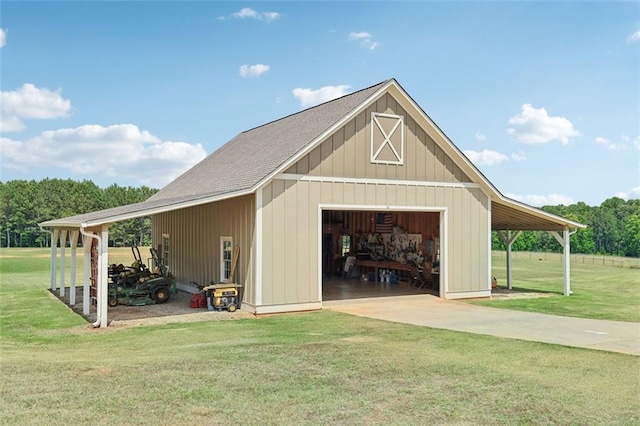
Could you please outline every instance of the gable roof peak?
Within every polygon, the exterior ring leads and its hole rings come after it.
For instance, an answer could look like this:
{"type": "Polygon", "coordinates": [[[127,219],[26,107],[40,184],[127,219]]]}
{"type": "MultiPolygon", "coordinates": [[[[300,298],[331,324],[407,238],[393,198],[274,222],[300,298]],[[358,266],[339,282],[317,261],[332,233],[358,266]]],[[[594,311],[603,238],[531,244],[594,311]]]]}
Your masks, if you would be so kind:
{"type": "Polygon", "coordinates": [[[398,83],[394,78],[390,78],[380,82],[364,88],[358,90],[354,92],[347,93],[341,96],[321,103],[296,112],[290,114],[280,118],[271,121],[246,130],[241,132],[241,134],[253,131],[260,128],[271,125],[280,121],[285,120],[297,115],[309,112],[312,112],[312,110],[326,106],[330,106],[330,104],[343,100],[344,98],[359,94],[361,92],[367,91],[375,87],[376,88],[383,86],[388,83],[392,81],[398,83]]]}

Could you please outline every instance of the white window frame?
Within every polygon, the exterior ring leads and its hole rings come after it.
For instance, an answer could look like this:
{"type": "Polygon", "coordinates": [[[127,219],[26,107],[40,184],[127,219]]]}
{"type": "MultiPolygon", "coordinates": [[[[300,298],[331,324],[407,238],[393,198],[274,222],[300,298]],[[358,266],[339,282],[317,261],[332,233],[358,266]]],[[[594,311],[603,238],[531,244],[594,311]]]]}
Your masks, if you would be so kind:
{"type": "Polygon", "coordinates": [[[170,246],[171,248],[170,241],[170,235],[168,234],[164,234],[163,232],[162,237],[162,249],[161,258],[164,265],[167,269],[167,271],[169,270],[169,266],[170,246]]]}
{"type": "Polygon", "coordinates": [[[233,238],[230,236],[220,236],[220,282],[224,283],[228,283],[232,272],[231,270],[233,258],[233,238]],[[225,250],[225,243],[228,243],[228,247],[225,250]],[[225,253],[229,256],[225,258],[225,253]]]}
{"type": "Polygon", "coordinates": [[[371,151],[371,163],[378,164],[404,165],[404,144],[405,140],[404,129],[404,117],[399,115],[371,112],[371,133],[370,137],[371,151]],[[388,135],[387,135],[377,117],[396,119],[396,123],[388,135]],[[395,161],[377,159],[385,147],[385,146],[389,146],[397,160],[395,161]],[[399,153],[391,142],[391,137],[399,130],[400,132],[400,149],[399,153]],[[374,132],[376,128],[380,131],[384,139],[380,145],[376,148],[374,141],[374,132]]]}

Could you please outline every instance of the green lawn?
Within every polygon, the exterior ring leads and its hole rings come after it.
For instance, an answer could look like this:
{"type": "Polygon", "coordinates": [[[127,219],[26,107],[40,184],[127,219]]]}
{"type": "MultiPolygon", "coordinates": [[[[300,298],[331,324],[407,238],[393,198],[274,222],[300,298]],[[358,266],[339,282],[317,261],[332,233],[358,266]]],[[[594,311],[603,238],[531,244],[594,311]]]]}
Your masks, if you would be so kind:
{"type": "MultiPolygon", "coordinates": [[[[473,301],[472,303],[500,308],[537,312],[566,316],[636,322],[640,322],[640,269],[573,263],[570,267],[572,296],[563,298],[563,264],[551,255],[547,261],[544,255],[534,256],[530,258],[524,256],[512,259],[512,268],[513,288],[525,291],[533,291],[553,293],[554,297],[497,301],[473,301]]],[[[498,279],[499,287],[506,287],[506,265],[505,260],[500,253],[494,253],[492,264],[492,273],[498,279]]]]}
{"type": "Polygon", "coordinates": [[[26,251],[23,257],[10,257],[8,252],[0,251],[0,424],[207,424],[389,424],[543,424],[634,425],[640,423],[640,357],[462,333],[385,322],[325,311],[230,321],[219,321],[91,330],[87,323],[47,293],[48,259],[26,251]]]}

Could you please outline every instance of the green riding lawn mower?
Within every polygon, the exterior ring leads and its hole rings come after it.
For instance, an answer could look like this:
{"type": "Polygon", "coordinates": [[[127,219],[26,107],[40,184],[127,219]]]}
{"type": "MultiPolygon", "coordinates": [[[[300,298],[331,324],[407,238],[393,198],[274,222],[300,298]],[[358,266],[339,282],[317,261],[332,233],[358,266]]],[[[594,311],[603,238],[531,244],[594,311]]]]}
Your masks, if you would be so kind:
{"type": "Polygon", "coordinates": [[[110,265],[108,274],[109,278],[108,289],[109,296],[108,301],[109,306],[113,307],[119,304],[133,306],[140,306],[166,303],[172,295],[177,294],[177,283],[154,248],[150,249],[153,265],[153,271],[143,262],[138,247],[132,247],[134,261],[130,268],[122,265],[110,265]]]}

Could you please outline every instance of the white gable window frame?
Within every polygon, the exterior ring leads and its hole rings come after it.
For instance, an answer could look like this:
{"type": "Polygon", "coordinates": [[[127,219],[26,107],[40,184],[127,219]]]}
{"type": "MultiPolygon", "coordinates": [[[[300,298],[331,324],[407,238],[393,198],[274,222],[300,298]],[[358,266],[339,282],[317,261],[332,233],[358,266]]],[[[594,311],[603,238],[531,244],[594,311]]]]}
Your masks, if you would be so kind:
{"type": "Polygon", "coordinates": [[[169,234],[162,234],[162,261],[165,267],[169,270],[169,266],[170,246],[170,238],[169,234]]]}
{"type": "Polygon", "coordinates": [[[220,282],[224,283],[228,283],[231,275],[232,264],[233,250],[233,238],[229,236],[221,236],[220,239],[220,282]]]}
{"type": "Polygon", "coordinates": [[[372,112],[371,117],[371,163],[379,164],[404,165],[404,117],[399,115],[372,112]],[[393,127],[388,134],[385,131],[377,117],[392,119],[395,119],[396,121],[393,127]],[[379,158],[385,147],[389,147],[397,160],[384,160],[379,158]],[[391,140],[396,131],[400,131],[400,150],[396,149],[391,140]],[[384,138],[382,142],[379,146],[376,146],[374,135],[376,127],[384,138]]]}

